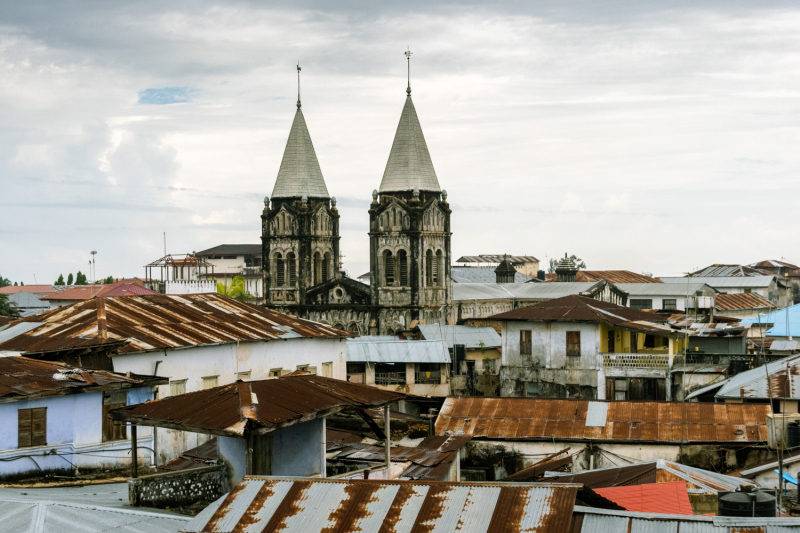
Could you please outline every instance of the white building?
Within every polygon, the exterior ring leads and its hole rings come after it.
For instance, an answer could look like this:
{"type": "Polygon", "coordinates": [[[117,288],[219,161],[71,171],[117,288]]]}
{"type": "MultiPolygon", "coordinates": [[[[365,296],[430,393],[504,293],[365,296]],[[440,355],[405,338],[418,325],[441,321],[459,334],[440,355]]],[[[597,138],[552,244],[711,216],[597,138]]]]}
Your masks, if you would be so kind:
{"type": "Polygon", "coordinates": [[[627,303],[629,307],[637,309],[654,310],[670,310],[678,312],[684,311],[688,308],[693,309],[710,309],[714,307],[714,296],[719,292],[705,283],[693,282],[686,283],[687,278],[683,278],[685,283],[619,283],[615,284],[617,288],[625,291],[629,294],[627,303]]]}
{"type": "MultiPolygon", "coordinates": [[[[688,280],[692,283],[703,283],[715,289],[721,294],[755,293],[775,303],[781,308],[791,304],[791,293],[785,280],[780,280],[774,275],[766,276],[715,276],[705,277],[693,276],[688,280]]],[[[661,281],[665,284],[687,284],[687,277],[661,277],[661,281]]]]}
{"type": "Polygon", "coordinates": [[[218,282],[228,286],[235,276],[242,276],[245,281],[245,292],[263,302],[262,251],[262,244],[224,244],[195,253],[197,257],[213,265],[214,275],[218,282]]]}
{"type": "MultiPolygon", "coordinates": [[[[52,342],[65,348],[96,343],[98,338],[129,341],[113,358],[114,371],[169,377],[170,383],[159,387],[159,398],[206,389],[240,380],[263,379],[302,370],[342,380],[346,380],[346,333],[324,325],[282,314],[259,306],[251,305],[216,294],[194,294],[189,295],[156,295],[93,299],[38,316],[36,322],[22,322],[4,331],[3,335],[15,350],[33,349],[56,329],[69,331],[66,335],[55,335],[52,342]]],[[[201,444],[197,435],[159,429],[169,434],[159,435],[158,464],[173,459],[181,452],[201,444]]]]}

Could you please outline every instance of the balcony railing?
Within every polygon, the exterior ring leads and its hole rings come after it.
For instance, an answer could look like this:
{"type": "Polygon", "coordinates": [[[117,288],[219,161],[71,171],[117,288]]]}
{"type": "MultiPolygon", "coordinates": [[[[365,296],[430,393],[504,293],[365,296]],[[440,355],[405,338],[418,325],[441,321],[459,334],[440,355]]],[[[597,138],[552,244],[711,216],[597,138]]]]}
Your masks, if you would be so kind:
{"type": "Polygon", "coordinates": [[[441,371],[429,372],[423,372],[417,371],[415,374],[415,383],[420,384],[437,384],[441,383],[441,371]]]}
{"type": "Polygon", "coordinates": [[[242,270],[241,275],[245,277],[258,276],[260,276],[262,272],[262,267],[258,266],[259,267],[244,267],[242,270]]]}
{"type": "Polygon", "coordinates": [[[636,369],[641,368],[662,369],[666,370],[669,369],[669,355],[665,354],[649,354],[627,353],[602,353],[604,368],[636,369]]]}
{"type": "Polygon", "coordinates": [[[378,385],[383,385],[406,384],[406,376],[405,371],[402,372],[376,373],[375,382],[378,385]]]}

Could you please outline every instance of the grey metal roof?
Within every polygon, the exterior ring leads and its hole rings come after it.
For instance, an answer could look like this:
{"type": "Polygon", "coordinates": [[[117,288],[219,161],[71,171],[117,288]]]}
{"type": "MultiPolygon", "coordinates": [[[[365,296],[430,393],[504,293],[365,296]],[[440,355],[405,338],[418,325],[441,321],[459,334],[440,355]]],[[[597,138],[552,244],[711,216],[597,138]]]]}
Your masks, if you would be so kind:
{"type": "Polygon", "coordinates": [[[511,255],[507,256],[503,254],[483,254],[475,256],[463,256],[456,261],[458,263],[500,263],[506,258],[514,264],[520,264],[534,262],[539,262],[539,260],[533,256],[517,256],[511,255]]]}
{"type": "Polygon", "coordinates": [[[415,109],[410,94],[405,102],[382,180],[379,191],[384,192],[420,190],[437,192],[441,190],[415,109]]]}
{"type": "MultiPolygon", "coordinates": [[[[454,282],[459,283],[496,283],[495,267],[491,266],[482,267],[466,266],[453,266],[451,269],[451,276],[454,282]]],[[[525,283],[532,279],[532,277],[516,271],[514,278],[514,283],[525,283]]]]}
{"type": "Polygon", "coordinates": [[[222,244],[196,253],[195,255],[199,257],[209,257],[213,255],[219,256],[226,255],[256,255],[260,256],[262,252],[262,244],[222,244]]]}
{"type": "Polygon", "coordinates": [[[232,492],[211,504],[180,530],[186,533],[213,531],[219,533],[273,531],[304,533],[326,531],[341,533],[391,531],[402,533],[414,531],[484,533],[488,531],[569,532],[578,485],[556,485],[499,483],[470,483],[402,481],[277,478],[248,476],[232,492]]]}
{"type": "Polygon", "coordinates": [[[0,343],[7,341],[43,325],[45,322],[22,322],[6,328],[0,331],[0,343]]]}
{"type": "Polygon", "coordinates": [[[361,341],[357,339],[347,339],[347,362],[399,363],[451,363],[446,343],[440,340],[409,340],[387,341],[361,341]]]}
{"type": "Polygon", "coordinates": [[[615,533],[627,531],[634,533],[658,533],[663,532],[680,533],[732,533],[736,531],[757,531],[765,533],[779,533],[800,532],[800,518],[753,518],[710,516],[676,515],[610,510],[575,505],[574,513],[584,515],[581,533],[615,533]]]}
{"type": "Polygon", "coordinates": [[[720,398],[738,398],[765,399],[773,397],[781,397],[800,398],[800,377],[796,376],[800,368],[800,355],[793,355],[732,376],[726,381],[715,397],[720,398]]]}
{"type": "Polygon", "coordinates": [[[590,427],[605,427],[607,423],[607,419],[608,403],[604,402],[589,402],[587,409],[587,412],[585,426],[590,427]]]}
{"type": "Polygon", "coordinates": [[[289,198],[306,196],[310,198],[329,198],[329,195],[302,111],[298,108],[292,125],[283,157],[273,191],[271,196],[279,198],[289,198]]]}
{"type": "Polygon", "coordinates": [[[3,531],[37,533],[94,533],[111,532],[176,533],[190,521],[189,517],[129,509],[110,508],[74,503],[9,499],[0,499],[0,521],[3,531]]]}
{"type": "MultiPolygon", "coordinates": [[[[768,287],[774,280],[775,276],[730,277],[693,277],[690,278],[692,283],[702,283],[717,289],[732,288],[763,287],[768,287]]],[[[687,277],[661,277],[660,280],[665,284],[680,284],[687,285],[687,277]]]]}
{"type": "Polygon", "coordinates": [[[713,288],[704,283],[685,283],[685,277],[683,284],[673,283],[615,283],[616,287],[629,293],[630,297],[643,296],[687,296],[694,296],[697,291],[702,291],[707,288],[714,290],[713,288]]]}
{"type": "Polygon", "coordinates": [[[518,299],[554,299],[566,296],[578,294],[590,290],[600,282],[554,282],[552,283],[458,283],[453,285],[453,300],[459,301],[468,300],[484,300],[517,298],[518,299]]]}
{"type": "Polygon", "coordinates": [[[502,343],[500,335],[496,332],[494,328],[488,326],[480,327],[473,327],[461,325],[456,326],[431,324],[432,325],[419,325],[418,327],[423,337],[427,340],[444,340],[447,344],[448,348],[452,349],[454,333],[455,335],[455,344],[465,345],[467,349],[476,349],[481,348],[481,342],[484,348],[495,348],[500,347],[502,343]]]}

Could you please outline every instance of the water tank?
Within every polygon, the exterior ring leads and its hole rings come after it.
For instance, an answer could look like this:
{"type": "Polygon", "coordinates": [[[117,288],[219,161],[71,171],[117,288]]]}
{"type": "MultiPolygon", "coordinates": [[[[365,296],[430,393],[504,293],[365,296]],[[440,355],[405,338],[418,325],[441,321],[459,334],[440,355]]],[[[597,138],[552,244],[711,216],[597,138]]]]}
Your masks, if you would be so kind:
{"type": "Polygon", "coordinates": [[[800,422],[795,421],[787,424],[787,443],[789,448],[792,449],[800,446],[800,422]]]}
{"type": "Polygon", "coordinates": [[[777,508],[775,494],[764,491],[753,491],[751,492],[720,492],[718,500],[718,515],[723,516],[746,517],[775,517],[777,508]]]}
{"type": "Polygon", "coordinates": [[[729,376],[733,376],[742,372],[749,370],[750,362],[749,358],[745,358],[731,357],[729,363],[729,376]]]}

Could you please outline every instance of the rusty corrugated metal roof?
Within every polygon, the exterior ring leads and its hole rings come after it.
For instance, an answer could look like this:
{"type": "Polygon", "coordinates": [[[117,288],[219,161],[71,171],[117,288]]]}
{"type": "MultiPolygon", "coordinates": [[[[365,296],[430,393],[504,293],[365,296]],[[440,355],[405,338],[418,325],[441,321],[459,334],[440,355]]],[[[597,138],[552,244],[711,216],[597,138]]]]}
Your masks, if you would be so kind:
{"type": "Polygon", "coordinates": [[[730,264],[714,264],[692,273],[687,277],[748,277],[769,275],[769,273],[758,269],[742,265],[730,264]]]}
{"type": "Polygon", "coordinates": [[[248,304],[222,295],[210,293],[181,295],[144,295],[113,297],[87,300],[25,318],[15,322],[39,322],[43,324],[0,344],[0,350],[23,351],[40,351],[80,346],[97,342],[98,328],[102,324],[98,317],[98,301],[105,309],[107,340],[129,340],[129,344],[121,349],[120,353],[160,350],[245,341],[319,337],[348,337],[348,333],[322,324],[298,318],[259,306],[248,304]]]}
{"type": "Polygon", "coordinates": [[[717,310],[724,311],[750,309],[775,308],[775,304],[755,293],[730,293],[728,294],[721,294],[715,295],[715,301],[714,305],[717,310]]]}
{"type": "Polygon", "coordinates": [[[22,400],[31,397],[40,397],[75,392],[84,392],[88,389],[97,389],[112,388],[116,385],[122,388],[126,388],[145,385],[158,385],[167,383],[168,379],[149,376],[126,375],[108,371],[77,368],[59,362],[45,361],[16,356],[0,357],[0,402],[22,400]]]}
{"type": "Polygon", "coordinates": [[[646,313],[640,310],[621,306],[615,304],[577,295],[567,296],[539,303],[491,316],[489,319],[498,320],[514,320],[600,322],[616,325],[629,324],[639,321],[650,322],[665,322],[666,318],[650,313],[646,313]]]}
{"type": "Polygon", "coordinates": [[[513,263],[522,263],[539,262],[539,260],[533,256],[524,255],[520,256],[509,256],[501,254],[482,254],[484,255],[470,256],[463,256],[456,261],[458,263],[500,263],[506,258],[513,263]]]}
{"type": "Polygon", "coordinates": [[[567,533],[570,529],[577,490],[577,485],[455,483],[410,481],[287,479],[248,476],[235,489],[209,506],[180,530],[185,533],[215,532],[228,533],[248,531],[269,532],[386,532],[461,531],[466,532],[528,532],[567,533]]]}
{"type": "Polygon", "coordinates": [[[404,394],[386,391],[369,386],[308,374],[272,379],[235,383],[161,399],[112,411],[112,418],[142,425],[172,427],[184,430],[227,436],[243,437],[251,428],[259,428],[262,432],[332,414],[347,408],[364,408],[384,405],[406,398],[404,394]]]}
{"type": "Polygon", "coordinates": [[[625,270],[579,270],[576,275],[575,282],[593,282],[605,280],[611,283],[662,283],[659,279],[625,270]]]}
{"type": "Polygon", "coordinates": [[[767,442],[766,416],[770,411],[769,405],[759,404],[685,403],[634,401],[604,402],[608,405],[605,425],[597,427],[587,426],[586,422],[589,400],[513,398],[447,397],[436,423],[436,435],[461,434],[475,438],[515,440],[523,439],[599,441],[684,442],[715,442],[744,443],[767,442]]]}

